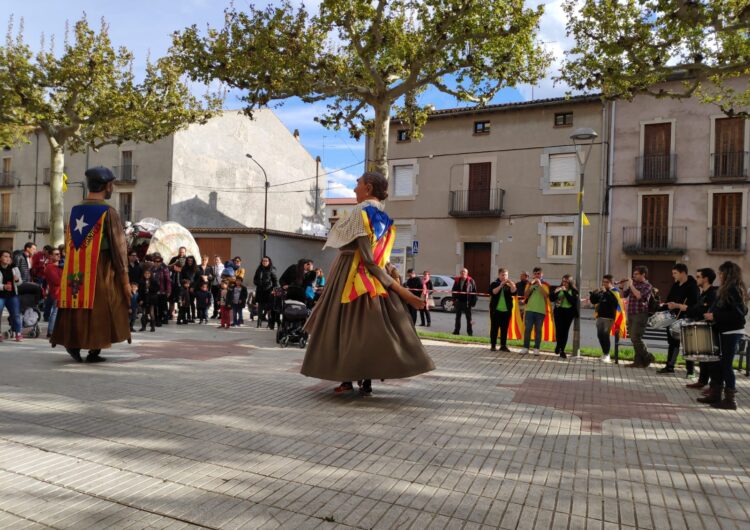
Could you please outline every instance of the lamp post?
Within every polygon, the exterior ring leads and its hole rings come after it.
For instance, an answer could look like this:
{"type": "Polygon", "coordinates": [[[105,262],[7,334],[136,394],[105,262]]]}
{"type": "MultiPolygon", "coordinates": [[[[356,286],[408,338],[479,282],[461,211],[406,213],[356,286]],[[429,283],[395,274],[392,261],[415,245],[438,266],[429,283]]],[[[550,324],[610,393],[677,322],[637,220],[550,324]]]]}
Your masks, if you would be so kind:
{"type": "MultiPolygon", "coordinates": [[[[576,288],[580,291],[581,287],[583,246],[584,188],[584,184],[585,168],[594,142],[598,135],[594,129],[590,128],[577,128],[570,137],[575,147],[575,151],[580,170],[579,179],[578,206],[578,238],[576,252],[576,264],[575,268],[576,282],[576,288]]],[[[577,315],[574,322],[573,348],[576,358],[580,358],[581,305],[579,296],[577,300],[577,315]]]]}
{"type": "Polygon", "coordinates": [[[262,170],[264,177],[265,182],[264,197],[264,209],[263,232],[263,255],[262,257],[267,255],[266,249],[267,241],[267,221],[268,199],[268,193],[269,183],[265,169],[260,164],[252,155],[248,153],[246,157],[250,159],[262,170]]]}

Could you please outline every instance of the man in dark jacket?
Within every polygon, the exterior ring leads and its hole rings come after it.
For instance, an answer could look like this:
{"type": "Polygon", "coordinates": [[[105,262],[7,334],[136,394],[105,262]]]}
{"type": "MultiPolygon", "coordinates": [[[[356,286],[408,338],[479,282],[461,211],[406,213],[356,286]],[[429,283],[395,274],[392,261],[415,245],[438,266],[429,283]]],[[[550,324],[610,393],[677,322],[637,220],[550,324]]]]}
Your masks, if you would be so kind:
{"type": "Polygon", "coordinates": [[[498,271],[498,277],[490,286],[490,292],[491,296],[489,305],[491,326],[490,333],[491,351],[495,351],[496,347],[498,331],[500,331],[501,339],[501,344],[500,351],[509,352],[507,345],[507,336],[513,308],[513,297],[517,292],[517,286],[509,277],[507,269],[501,267],[498,271]]]}
{"type": "Polygon", "coordinates": [[[31,273],[32,257],[36,252],[36,245],[31,242],[27,242],[24,246],[23,250],[14,252],[13,259],[13,266],[18,268],[21,274],[22,280],[24,282],[31,282],[31,273]]]}
{"type": "Polygon", "coordinates": [[[136,251],[130,251],[128,255],[128,275],[130,283],[140,284],[142,276],[142,267],[138,259],[138,255],[136,251]]]}
{"type": "MultiPolygon", "coordinates": [[[[662,309],[667,309],[671,311],[674,316],[681,315],[683,311],[682,307],[689,308],[697,303],[700,294],[696,281],[693,277],[688,275],[688,271],[687,266],[681,263],[676,263],[672,269],[672,276],[675,281],[671,288],[667,297],[666,304],[662,304],[662,309]]],[[[672,337],[670,333],[667,333],[668,351],[668,355],[667,362],[665,367],[656,372],[661,374],[673,373],[679,352],[680,344],[679,340],[672,337]]]]}
{"type": "MultiPolygon", "coordinates": [[[[708,313],[710,309],[716,301],[718,288],[712,285],[716,278],[716,274],[714,270],[710,268],[703,268],[696,271],[696,281],[700,290],[700,294],[697,303],[691,306],[684,304],[679,309],[684,309],[687,317],[695,321],[704,321],[704,314],[708,313]]],[[[689,388],[701,388],[708,384],[710,374],[709,363],[700,362],[700,373],[698,381],[685,385],[689,388]]],[[[686,361],[686,368],[689,378],[694,376],[694,361],[686,361]]]]}
{"type": "MultiPolygon", "coordinates": [[[[421,297],[423,288],[423,284],[422,279],[418,277],[413,269],[409,269],[407,272],[407,279],[404,285],[410,292],[416,296],[421,297]]],[[[408,309],[414,323],[416,325],[417,313],[417,309],[409,305],[408,304],[408,309]]]]}
{"type": "Polygon", "coordinates": [[[453,335],[460,335],[461,319],[461,315],[465,313],[467,322],[467,335],[473,336],[471,310],[476,304],[477,299],[476,294],[477,291],[475,282],[469,275],[468,269],[463,268],[458,277],[454,279],[454,284],[452,294],[455,303],[456,315],[453,335]]]}

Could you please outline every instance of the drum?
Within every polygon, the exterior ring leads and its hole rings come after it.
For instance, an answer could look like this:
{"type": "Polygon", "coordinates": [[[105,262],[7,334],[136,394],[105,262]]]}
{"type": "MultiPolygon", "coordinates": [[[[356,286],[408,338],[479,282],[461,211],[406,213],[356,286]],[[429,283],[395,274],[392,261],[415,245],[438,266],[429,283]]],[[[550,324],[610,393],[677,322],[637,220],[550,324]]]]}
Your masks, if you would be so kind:
{"type": "Polygon", "coordinates": [[[662,311],[654,314],[649,318],[647,323],[648,327],[660,329],[662,328],[666,328],[672,324],[677,320],[669,311],[662,311]]]}
{"type": "Polygon", "coordinates": [[[668,327],[668,331],[673,340],[681,341],[681,330],[682,326],[692,322],[688,319],[679,319],[672,324],[668,327]]]}
{"type": "Polygon", "coordinates": [[[718,345],[715,341],[713,331],[711,325],[707,322],[692,322],[681,325],[681,343],[684,359],[687,361],[702,362],[718,362],[720,359],[720,354],[718,350],[718,345]]]}

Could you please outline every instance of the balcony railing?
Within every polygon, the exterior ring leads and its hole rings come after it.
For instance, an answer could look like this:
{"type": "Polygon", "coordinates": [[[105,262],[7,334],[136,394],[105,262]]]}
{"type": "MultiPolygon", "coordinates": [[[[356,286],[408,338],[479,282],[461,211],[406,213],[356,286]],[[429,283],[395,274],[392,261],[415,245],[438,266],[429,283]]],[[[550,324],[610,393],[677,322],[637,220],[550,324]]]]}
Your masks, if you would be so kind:
{"type": "Polygon", "coordinates": [[[137,182],[138,165],[123,165],[112,167],[112,170],[119,182],[123,183],[132,182],[137,182]]]}
{"type": "Polygon", "coordinates": [[[6,172],[0,172],[0,188],[6,188],[15,187],[16,183],[14,176],[15,176],[13,171],[8,171],[6,172]]]}
{"type": "Polygon", "coordinates": [[[17,214],[14,212],[0,212],[0,229],[15,229],[17,226],[17,214]]]}
{"type": "Polygon", "coordinates": [[[683,226],[663,227],[646,227],[623,227],[623,252],[630,254],[681,254],[685,252],[687,247],[687,227],[683,226]]]}
{"type": "MultiPolygon", "coordinates": [[[[45,185],[49,185],[50,183],[52,171],[51,168],[44,168],[43,171],[43,184],[45,185]]],[[[63,167],[63,173],[67,173],[67,167],[63,167]]]]}
{"type": "Polygon", "coordinates": [[[746,180],[748,176],[749,156],[749,152],[724,152],[720,153],[715,153],[711,155],[711,179],[717,179],[740,180],[746,180]]]}
{"type": "Polygon", "coordinates": [[[713,227],[708,227],[708,251],[716,253],[744,253],[746,249],[746,227],[735,227],[715,226],[713,227]]]}
{"type": "Polygon", "coordinates": [[[36,228],[39,230],[49,230],[50,226],[49,212],[37,212],[36,217],[36,228]]]}
{"type": "Polygon", "coordinates": [[[646,183],[671,182],[676,179],[675,175],[676,155],[649,155],[636,157],[636,181],[646,183]]]}
{"type": "Polygon", "coordinates": [[[449,214],[454,217],[500,217],[502,213],[505,190],[498,188],[494,189],[471,189],[452,191],[450,193],[450,207],[449,214]]]}

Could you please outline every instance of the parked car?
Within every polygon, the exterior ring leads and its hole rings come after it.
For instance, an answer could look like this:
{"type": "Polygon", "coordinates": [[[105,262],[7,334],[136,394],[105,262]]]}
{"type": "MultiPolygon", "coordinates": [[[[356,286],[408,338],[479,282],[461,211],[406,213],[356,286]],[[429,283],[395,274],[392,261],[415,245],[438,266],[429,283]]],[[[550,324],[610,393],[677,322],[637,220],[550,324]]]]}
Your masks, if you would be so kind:
{"type": "Polygon", "coordinates": [[[435,291],[433,294],[433,298],[435,301],[436,309],[440,308],[447,312],[454,312],[454,300],[451,293],[454,283],[454,279],[452,276],[442,275],[438,275],[432,274],[431,279],[435,291]]]}

